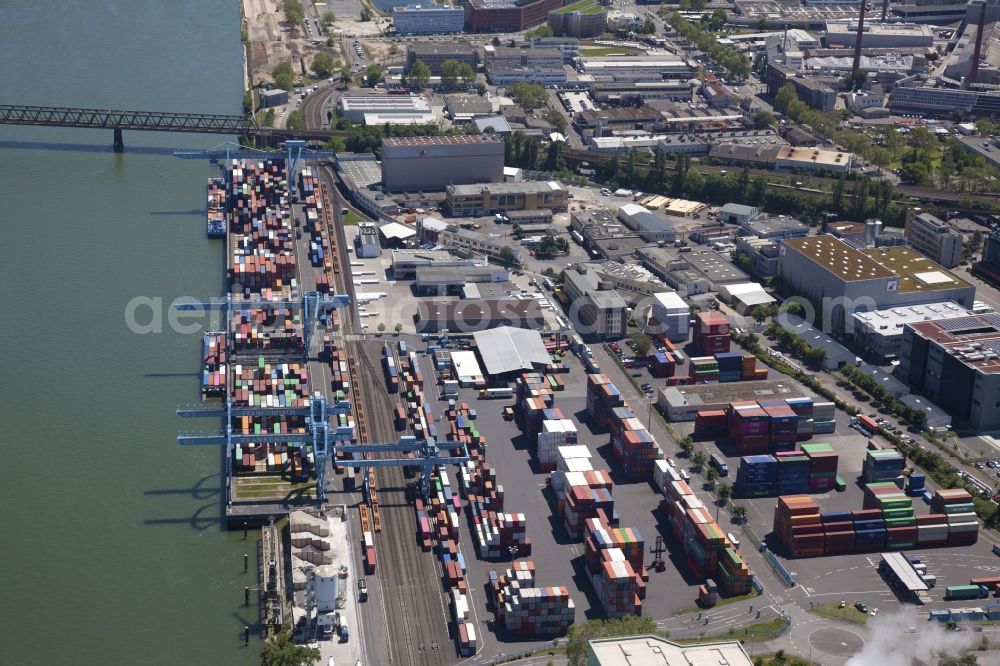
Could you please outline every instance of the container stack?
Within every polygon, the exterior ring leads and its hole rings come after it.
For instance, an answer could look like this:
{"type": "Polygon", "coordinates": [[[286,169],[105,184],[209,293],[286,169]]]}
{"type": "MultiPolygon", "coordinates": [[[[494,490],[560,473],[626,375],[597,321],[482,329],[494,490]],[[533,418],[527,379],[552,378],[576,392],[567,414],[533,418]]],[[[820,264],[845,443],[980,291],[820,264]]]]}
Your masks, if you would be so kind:
{"type": "Polygon", "coordinates": [[[766,401],[759,403],[761,408],[767,413],[769,424],[768,428],[769,436],[769,453],[794,450],[797,436],[797,428],[798,416],[784,400],[776,400],[774,401],[766,401]]]}
{"type": "MultiPolygon", "coordinates": [[[[611,528],[607,522],[598,517],[585,520],[585,561],[591,574],[599,572],[602,559],[600,555],[601,551],[613,548],[618,549],[642,579],[643,573],[644,543],[638,531],[632,528],[611,528]]],[[[645,597],[643,591],[639,598],[645,597]]]]}
{"type": "Polygon", "coordinates": [[[943,546],[948,544],[949,538],[949,528],[947,520],[947,515],[940,513],[917,516],[917,542],[919,547],[924,547],[943,546]]]}
{"type": "Polygon", "coordinates": [[[937,490],[932,499],[932,507],[936,512],[947,515],[948,535],[948,545],[970,545],[977,542],[979,525],[971,495],[964,489],[937,490]]]}
{"type": "Polygon", "coordinates": [[[757,359],[755,355],[751,354],[746,354],[741,357],[741,366],[740,379],[743,381],[748,381],[756,379],[756,367],[757,359]]]}
{"type": "Polygon", "coordinates": [[[720,382],[733,382],[740,381],[742,377],[742,369],[743,355],[738,352],[724,352],[715,354],[715,359],[718,365],[720,382]]]}
{"type": "Polygon", "coordinates": [[[622,467],[628,479],[635,481],[648,480],[652,475],[654,462],[663,457],[662,451],[652,436],[628,408],[620,407],[612,410],[611,425],[611,444],[616,459],[622,467]]]}
{"type": "Polygon", "coordinates": [[[480,509],[478,505],[472,505],[473,530],[480,559],[504,559],[511,558],[512,554],[521,557],[531,556],[531,540],[526,535],[526,518],[524,513],[500,513],[480,509]]]}
{"type": "Polygon", "coordinates": [[[825,554],[829,556],[853,553],[854,548],[855,535],[851,512],[831,512],[821,514],[821,521],[823,525],[825,554]]]}
{"type": "Polygon", "coordinates": [[[670,463],[667,459],[661,459],[654,462],[653,480],[654,484],[661,494],[665,494],[668,484],[675,481],[681,481],[682,477],[676,467],[670,463]]]}
{"type": "Polygon", "coordinates": [[[909,476],[907,482],[907,494],[911,496],[921,496],[925,491],[925,485],[926,477],[924,473],[914,471],[909,476]]]}
{"type": "Polygon", "coordinates": [[[768,453],[769,439],[769,417],[766,411],[760,408],[755,401],[729,403],[728,416],[728,424],[729,436],[740,455],[755,455],[768,453]]]}
{"type": "Polygon", "coordinates": [[[778,495],[795,495],[809,493],[810,465],[809,458],[803,453],[799,451],[789,451],[775,454],[779,466],[778,479],[778,495]]]}
{"type": "Polygon", "coordinates": [[[587,388],[587,411],[597,424],[605,428],[610,426],[611,409],[627,405],[617,388],[605,375],[595,374],[589,374],[587,388]]]}
{"type": "Polygon", "coordinates": [[[221,398],[226,395],[227,383],[228,353],[226,341],[228,335],[224,332],[206,332],[203,338],[202,396],[206,398],[221,398]]]}
{"type": "Polygon", "coordinates": [[[234,366],[233,403],[254,407],[304,407],[308,405],[308,385],[305,367],[296,363],[267,363],[263,357],[259,357],[256,364],[250,365],[239,364],[234,366]]]}
{"type": "Polygon", "coordinates": [[[699,438],[708,439],[724,436],[727,430],[727,415],[725,410],[704,410],[696,412],[694,435],[699,438]]]}
{"type": "Polygon", "coordinates": [[[855,553],[861,553],[879,552],[885,549],[887,536],[884,520],[880,509],[875,508],[851,511],[855,534],[855,553]]]}
{"type": "Polygon", "coordinates": [[[749,594],[752,583],[752,574],[749,566],[731,545],[721,549],[718,559],[718,564],[716,568],[716,579],[723,592],[731,596],[749,594]]]}
{"type": "Polygon", "coordinates": [[[532,561],[514,562],[512,568],[500,575],[491,571],[488,577],[496,624],[515,636],[563,635],[575,620],[575,605],[566,587],[535,587],[535,567],[532,561]]]}
{"type": "Polygon", "coordinates": [[[225,238],[227,229],[226,220],[226,187],[224,178],[214,177],[207,180],[207,237],[212,238],[225,238]]]}
{"type": "Polygon", "coordinates": [[[824,532],[820,517],[818,506],[810,497],[801,495],[780,496],[774,514],[774,530],[792,557],[812,557],[824,555],[824,532]]]}
{"type": "Polygon", "coordinates": [[[798,417],[796,428],[796,438],[799,440],[809,439],[814,433],[814,403],[811,397],[799,397],[797,398],[789,398],[785,400],[786,403],[798,417]]]}
{"type": "Polygon", "coordinates": [[[900,476],[905,466],[905,457],[895,450],[867,450],[862,472],[863,481],[867,483],[881,481],[893,480],[900,476]]]}
{"type": "Polygon", "coordinates": [[[835,417],[835,404],[832,402],[816,402],[813,407],[813,433],[818,435],[821,434],[833,434],[836,428],[835,417]]]}
{"type": "Polygon", "coordinates": [[[620,549],[611,548],[600,551],[601,563],[599,573],[592,575],[592,582],[605,614],[610,618],[619,618],[628,615],[642,615],[642,602],[638,596],[636,583],[638,576],[620,549]]]}
{"type": "Polygon", "coordinates": [[[737,473],[737,477],[734,489],[739,497],[749,498],[774,496],[778,494],[778,474],[779,470],[777,458],[770,455],[742,456],[737,473]]]}
{"type": "Polygon", "coordinates": [[[542,470],[548,472],[553,471],[556,467],[556,455],[559,448],[564,446],[577,444],[577,429],[573,421],[568,419],[543,420],[541,432],[537,434],[537,449],[536,454],[542,470]]]}
{"type": "Polygon", "coordinates": [[[707,356],[722,352],[730,351],[729,323],[725,316],[718,312],[710,311],[708,312],[700,312],[696,314],[694,341],[701,354],[707,356]]]}
{"type": "Polygon", "coordinates": [[[658,351],[650,357],[649,369],[653,377],[658,378],[668,378],[674,375],[676,366],[673,357],[663,352],[658,351]]]}
{"type": "Polygon", "coordinates": [[[265,350],[281,350],[293,353],[301,351],[304,345],[303,329],[300,315],[288,309],[269,309],[259,308],[233,314],[231,326],[234,348],[240,351],[265,350]]]}
{"type": "Polygon", "coordinates": [[[719,365],[713,356],[705,356],[703,357],[691,357],[689,360],[689,377],[693,383],[701,383],[719,381],[719,365]]]}
{"type": "Polygon", "coordinates": [[[813,444],[804,444],[800,447],[809,460],[809,491],[815,493],[823,493],[834,489],[836,485],[837,470],[839,457],[830,444],[826,443],[815,443],[813,444]]]}

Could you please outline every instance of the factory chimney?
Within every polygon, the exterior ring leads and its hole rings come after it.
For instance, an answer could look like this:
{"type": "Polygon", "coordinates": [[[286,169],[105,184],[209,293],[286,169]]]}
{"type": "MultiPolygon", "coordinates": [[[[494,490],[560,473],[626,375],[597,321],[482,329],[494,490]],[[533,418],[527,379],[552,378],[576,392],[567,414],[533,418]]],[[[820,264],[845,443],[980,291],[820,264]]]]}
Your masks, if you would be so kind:
{"type": "Polygon", "coordinates": [[[862,0],[860,7],[857,30],[852,69],[852,73],[856,73],[860,69],[860,65],[862,42],[866,4],[865,0],[862,0]]]}
{"type": "Polygon", "coordinates": [[[970,86],[977,82],[979,70],[986,13],[986,1],[980,2],[980,13],[979,17],[975,44],[970,71],[966,78],[966,86],[970,86]]]}

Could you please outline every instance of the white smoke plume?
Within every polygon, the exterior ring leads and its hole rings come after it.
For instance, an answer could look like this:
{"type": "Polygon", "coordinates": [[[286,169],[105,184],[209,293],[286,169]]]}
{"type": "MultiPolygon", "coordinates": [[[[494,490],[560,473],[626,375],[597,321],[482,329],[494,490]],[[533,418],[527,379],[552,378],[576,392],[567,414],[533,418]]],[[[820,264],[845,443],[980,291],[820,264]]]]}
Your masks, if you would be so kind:
{"type": "Polygon", "coordinates": [[[848,660],[846,666],[935,666],[941,657],[961,655],[975,643],[980,634],[966,631],[949,631],[940,623],[919,618],[910,613],[901,611],[891,614],[881,614],[869,622],[870,636],[863,649],[848,660]]]}

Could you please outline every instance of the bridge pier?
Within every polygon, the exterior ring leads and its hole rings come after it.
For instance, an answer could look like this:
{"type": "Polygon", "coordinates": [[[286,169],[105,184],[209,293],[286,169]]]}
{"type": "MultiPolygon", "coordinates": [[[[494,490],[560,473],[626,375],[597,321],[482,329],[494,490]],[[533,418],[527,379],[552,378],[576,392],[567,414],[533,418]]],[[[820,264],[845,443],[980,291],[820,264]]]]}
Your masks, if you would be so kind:
{"type": "Polygon", "coordinates": [[[119,127],[114,127],[114,139],[113,148],[114,152],[119,153],[124,152],[124,146],[122,129],[119,127]]]}

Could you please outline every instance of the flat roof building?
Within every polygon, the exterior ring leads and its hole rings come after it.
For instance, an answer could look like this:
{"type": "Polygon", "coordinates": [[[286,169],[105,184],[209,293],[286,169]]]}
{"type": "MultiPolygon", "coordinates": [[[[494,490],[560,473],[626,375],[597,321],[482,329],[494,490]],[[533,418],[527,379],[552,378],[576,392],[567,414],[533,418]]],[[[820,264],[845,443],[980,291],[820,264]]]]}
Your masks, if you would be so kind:
{"type": "Polygon", "coordinates": [[[450,227],[440,232],[438,241],[440,245],[468,255],[486,257],[502,262],[507,257],[515,265],[520,265],[520,256],[518,251],[512,248],[506,240],[498,236],[493,236],[470,230],[454,227],[450,227]]]}
{"type": "Polygon", "coordinates": [[[899,356],[902,348],[903,332],[905,324],[934,320],[951,319],[972,316],[971,311],[950,301],[854,313],[852,317],[854,334],[863,340],[864,346],[881,359],[899,356]]]}
{"type": "Polygon", "coordinates": [[[574,58],[579,55],[579,39],[575,37],[557,37],[533,37],[530,42],[530,48],[534,49],[539,48],[546,49],[553,48],[557,49],[561,52],[564,62],[569,62],[574,58]]]}
{"type": "Polygon", "coordinates": [[[775,157],[775,170],[790,169],[823,170],[846,172],[850,170],[852,162],[852,153],[816,148],[801,148],[786,146],[779,149],[775,157]]]}
{"type": "Polygon", "coordinates": [[[858,249],[831,235],[782,240],[779,251],[779,273],[792,288],[808,297],[834,320],[826,322],[841,331],[846,325],[846,319],[855,312],[950,300],[971,308],[975,297],[975,287],[910,249],[903,247],[889,247],[858,249]]]}
{"type": "Polygon", "coordinates": [[[626,638],[615,638],[590,640],[587,647],[587,666],[752,666],[752,661],[739,641],[719,642],[680,645],[658,636],[634,636],[626,638]]]}
{"type": "Polygon", "coordinates": [[[477,299],[450,301],[420,301],[416,318],[416,328],[418,332],[439,332],[445,330],[454,333],[469,333],[491,329],[500,326],[511,326],[522,328],[543,329],[545,325],[541,308],[537,300],[530,298],[504,298],[500,299],[477,299]]]}
{"type": "MultiPolygon", "coordinates": [[[[583,266],[590,270],[595,271],[603,281],[611,283],[614,288],[639,295],[653,295],[663,290],[664,286],[662,282],[648,270],[639,264],[626,262],[620,259],[616,260],[608,259],[600,262],[583,262],[583,266]]],[[[626,296],[626,300],[640,300],[639,298],[631,299],[626,296]]]]}
{"type": "Polygon", "coordinates": [[[662,335],[672,342],[686,342],[689,336],[690,316],[690,308],[681,296],[675,292],[660,291],[652,295],[653,301],[647,315],[647,322],[650,332],[662,335]]]}
{"type": "Polygon", "coordinates": [[[596,77],[610,77],[617,81],[658,81],[666,79],[681,79],[689,82],[693,75],[693,67],[682,57],[671,54],[657,54],[644,56],[580,56],[575,61],[578,72],[596,77]]]}
{"type": "Polygon", "coordinates": [[[657,405],[669,421],[694,421],[697,411],[725,409],[730,402],[748,400],[776,400],[802,396],[801,389],[791,380],[766,380],[726,383],[696,384],[661,388],[657,394],[657,405]]]}
{"type": "MultiPolygon", "coordinates": [[[[914,24],[866,22],[863,28],[862,44],[864,48],[903,48],[912,49],[929,48],[933,47],[934,33],[930,26],[914,24]]],[[[850,21],[840,20],[826,22],[825,46],[832,46],[853,48],[856,41],[858,24],[857,20],[850,21]]]]}
{"type": "MultiPolygon", "coordinates": [[[[568,190],[557,181],[527,181],[523,182],[500,182],[485,184],[462,184],[448,185],[446,189],[446,206],[454,217],[473,217],[513,210],[548,209],[555,211],[562,211],[566,209],[568,201],[568,190]]],[[[503,158],[503,145],[501,141],[499,155],[503,158]]]]}
{"type": "Polygon", "coordinates": [[[517,32],[546,21],[550,11],[563,7],[563,0],[460,0],[466,14],[466,30],[470,32],[517,32]]]}
{"type": "Polygon", "coordinates": [[[421,35],[433,35],[461,33],[464,28],[465,15],[462,7],[442,4],[431,4],[427,5],[410,5],[394,7],[392,11],[393,26],[398,34],[406,36],[421,35]]]}
{"type": "Polygon", "coordinates": [[[613,285],[604,279],[595,271],[590,269],[584,264],[579,264],[565,271],[563,288],[572,305],[568,312],[573,328],[582,335],[592,336],[598,339],[615,339],[625,334],[628,315],[627,304],[623,297],[613,290],[613,285]]]}
{"type": "Polygon", "coordinates": [[[415,61],[419,60],[429,67],[433,75],[441,75],[441,65],[448,60],[452,60],[469,65],[474,70],[479,66],[479,51],[477,47],[467,42],[457,41],[420,41],[408,43],[407,49],[406,67],[408,71],[415,61]]]}
{"type": "Polygon", "coordinates": [[[459,267],[471,267],[483,265],[484,262],[468,258],[457,257],[445,250],[406,249],[392,251],[392,275],[394,280],[414,280],[418,269],[431,266],[440,268],[459,267]]]}
{"type": "Polygon", "coordinates": [[[741,224],[740,235],[749,236],[776,241],[789,238],[803,237],[808,235],[809,229],[807,225],[792,217],[782,215],[774,216],[763,215],[746,221],[741,224]]]}
{"type": "Polygon", "coordinates": [[[905,324],[901,354],[897,374],[914,389],[977,431],[991,431],[1000,428],[1000,315],[993,314],[905,324]]]}
{"type": "Polygon", "coordinates": [[[356,252],[358,257],[363,258],[370,258],[379,257],[381,253],[381,247],[379,237],[379,233],[377,225],[370,223],[362,223],[358,225],[357,246],[356,252]]]}
{"type": "Polygon", "coordinates": [[[473,135],[398,137],[385,138],[382,142],[382,171],[384,188],[388,191],[419,190],[444,190],[447,186],[472,183],[503,183],[504,143],[502,137],[492,134],[473,135]]]}
{"type": "Polygon", "coordinates": [[[699,249],[683,255],[685,261],[689,264],[691,268],[701,275],[708,281],[710,290],[716,291],[723,285],[750,281],[748,276],[740,270],[724,255],[713,250],[699,249]]]}
{"type": "Polygon", "coordinates": [[[655,214],[645,207],[634,203],[628,203],[618,209],[618,218],[627,226],[638,234],[640,238],[648,242],[665,242],[672,243],[677,240],[679,234],[675,225],[662,216],[655,214]]]}
{"type": "Polygon", "coordinates": [[[599,35],[607,30],[608,18],[607,8],[598,0],[580,0],[548,12],[548,24],[556,35],[577,37],[578,38],[591,37],[599,35]]]}
{"type": "Polygon", "coordinates": [[[434,118],[430,105],[424,97],[419,95],[357,94],[350,93],[339,98],[338,105],[340,115],[355,123],[367,123],[366,116],[384,118],[389,122],[394,122],[391,118],[399,118],[401,122],[416,118],[425,123],[433,122],[434,118]]]}
{"type": "Polygon", "coordinates": [[[761,284],[752,282],[723,285],[719,290],[719,297],[741,315],[751,314],[756,308],[768,306],[777,302],[775,298],[766,292],[761,284]]]}
{"type": "Polygon", "coordinates": [[[964,239],[962,234],[947,223],[928,213],[922,212],[911,216],[906,220],[905,231],[907,240],[912,247],[923,255],[947,268],[953,268],[960,263],[964,246],[964,239]]]}

